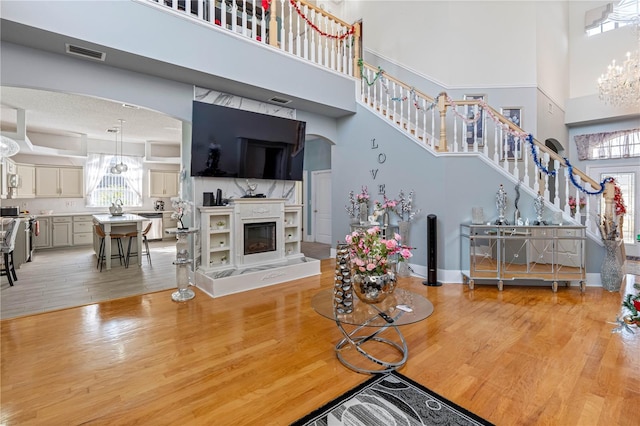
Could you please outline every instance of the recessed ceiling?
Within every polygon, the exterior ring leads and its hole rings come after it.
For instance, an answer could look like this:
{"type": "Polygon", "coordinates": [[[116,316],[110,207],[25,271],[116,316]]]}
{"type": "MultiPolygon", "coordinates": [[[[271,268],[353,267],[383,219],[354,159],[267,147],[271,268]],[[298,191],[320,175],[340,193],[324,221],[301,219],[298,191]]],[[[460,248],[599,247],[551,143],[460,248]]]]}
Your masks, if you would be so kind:
{"type": "Polygon", "coordinates": [[[17,123],[17,109],[25,109],[27,135],[32,132],[66,136],[75,136],[86,135],[88,139],[113,140],[113,135],[106,130],[119,126],[119,119],[124,119],[124,142],[143,143],[147,141],[176,144],[181,142],[181,121],[157,112],[119,102],[80,95],[2,86],[0,90],[1,111],[0,122],[2,131],[15,132],[17,123]]]}

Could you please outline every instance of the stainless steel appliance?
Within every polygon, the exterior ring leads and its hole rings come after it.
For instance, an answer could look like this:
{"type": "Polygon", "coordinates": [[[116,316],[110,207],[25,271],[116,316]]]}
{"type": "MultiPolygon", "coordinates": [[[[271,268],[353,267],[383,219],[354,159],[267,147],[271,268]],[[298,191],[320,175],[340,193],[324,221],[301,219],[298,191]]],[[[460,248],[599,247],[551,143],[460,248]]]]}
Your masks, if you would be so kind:
{"type": "Polygon", "coordinates": [[[19,206],[2,206],[4,207],[0,207],[0,216],[5,217],[18,217],[20,214],[20,210],[19,206]]]}
{"type": "Polygon", "coordinates": [[[143,221],[142,226],[143,230],[147,225],[149,220],[152,224],[151,228],[147,236],[147,240],[161,240],[163,237],[163,223],[162,225],[163,213],[139,213],[138,215],[148,219],[148,220],[143,221]]]}

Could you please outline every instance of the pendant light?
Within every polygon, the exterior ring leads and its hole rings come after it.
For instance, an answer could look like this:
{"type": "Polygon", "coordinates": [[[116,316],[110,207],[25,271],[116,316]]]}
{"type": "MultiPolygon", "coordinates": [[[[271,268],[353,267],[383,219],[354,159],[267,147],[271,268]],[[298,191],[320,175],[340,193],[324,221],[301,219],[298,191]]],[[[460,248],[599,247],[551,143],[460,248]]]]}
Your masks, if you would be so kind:
{"type": "MultiPolygon", "coordinates": [[[[115,137],[115,148],[116,146],[115,152],[115,156],[117,162],[118,143],[117,132],[118,134],[117,129],[114,129],[115,137]]],[[[119,169],[118,170],[117,165],[115,165],[110,168],[110,172],[113,174],[117,174],[116,175],[121,173],[119,169]]]]}
{"type": "Polygon", "coordinates": [[[119,173],[123,173],[128,171],[128,167],[127,165],[123,163],[122,159],[123,147],[123,125],[124,121],[123,119],[119,119],[120,123],[121,147],[120,145],[120,163],[116,165],[117,170],[118,169],[119,173]]]}

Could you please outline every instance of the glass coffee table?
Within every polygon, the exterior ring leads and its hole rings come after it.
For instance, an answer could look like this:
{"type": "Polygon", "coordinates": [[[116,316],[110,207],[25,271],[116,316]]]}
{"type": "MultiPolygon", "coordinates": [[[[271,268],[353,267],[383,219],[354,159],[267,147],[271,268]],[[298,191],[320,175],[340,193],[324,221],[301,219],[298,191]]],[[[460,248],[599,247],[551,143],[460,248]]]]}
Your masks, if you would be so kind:
{"type": "Polygon", "coordinates": [[[345,366],[360,373],[374,374],[392,371],[404,365],[408,358],[408,349],[405,339],[398,326],[415,323],[424,320],[432,314],[434,308],[431,302],[419,294],[399,288],[382,302],[378,304],[367,304],[354,297],[354,309],[352,313],[346,314],[339,314],[335,312],[333,304],[333,288],[329,288],[318,293],[312,298],[311,305],[317,313],[327,318],[335,321],[344,338],[335,345],[336,356],[345,366]],[[395,333],[388,337],[383,337],[379,335],[388,330],[395,333]]]}

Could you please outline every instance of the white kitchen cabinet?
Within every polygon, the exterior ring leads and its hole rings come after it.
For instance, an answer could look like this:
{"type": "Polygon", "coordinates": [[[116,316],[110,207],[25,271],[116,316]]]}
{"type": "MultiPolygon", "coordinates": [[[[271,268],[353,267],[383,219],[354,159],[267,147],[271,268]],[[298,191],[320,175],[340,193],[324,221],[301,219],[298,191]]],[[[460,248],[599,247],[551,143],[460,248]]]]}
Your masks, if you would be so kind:
{"type": "Polygon", "coordinates": [[[19,176],[19,184],[16,190],[15,198],[35,198],[35,168],[33,165],[23,164],[16,164],[17,175],[19,176]]]}
{"type": "Polygon", "coordinates": [[[41,166],[36,166],[35,170],[36,188],[36,197],[59,198],[82,198],[84,195],[83,169],[80,167],[63,167],[41,166]]]}
{"type": "Polygon", "coordinates": [[[9,174],[16,174],[16,165],[13,161],[8,158],[0,158],[0,198],[4,199],[11,198],[11,192],[9,189],[9,174]]]}
{"type": "Polygon", "coordinates": [[[178,195],[178,172],[170,171],[165,171],[149,170],[149,191],[150,197],[174,197],[178,195]]]}
{"type": "Polygon", "coordinates": [[[72,218],[67,216],[63,217],[52,217],[52,243],[53,247],[72,246],[73,244],[73,233],[72,218]]]}
{"type": "Polygon", "coordinates": [[[87,245],[91,245],[93,242],[93,220],[92,216],[74,216],[72,221],[73,225],[73,246],[87,245]]]}
{"type": "Polygon", "coordinates": [[[51,247],[51,217],[38,217],[37,219],[39,223],[39,232],[37,236],[35,236],[34,248],[38,249],[51,247]]]}

